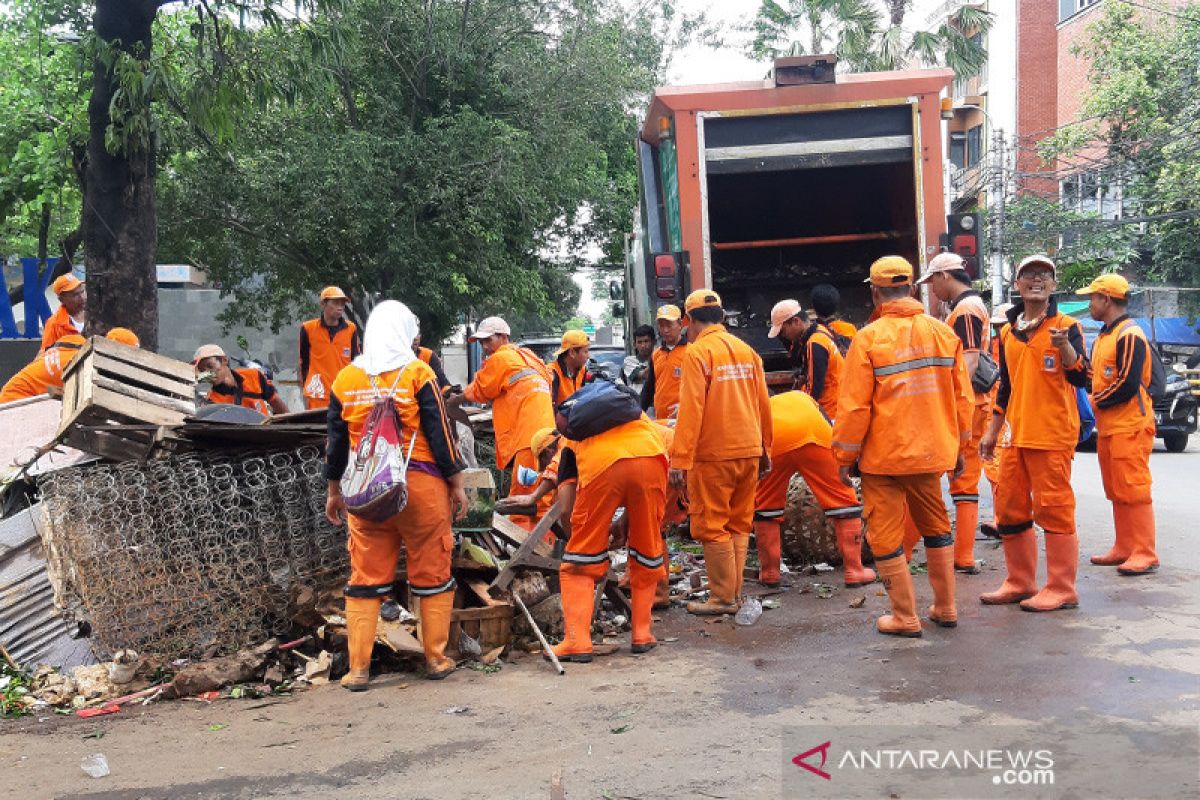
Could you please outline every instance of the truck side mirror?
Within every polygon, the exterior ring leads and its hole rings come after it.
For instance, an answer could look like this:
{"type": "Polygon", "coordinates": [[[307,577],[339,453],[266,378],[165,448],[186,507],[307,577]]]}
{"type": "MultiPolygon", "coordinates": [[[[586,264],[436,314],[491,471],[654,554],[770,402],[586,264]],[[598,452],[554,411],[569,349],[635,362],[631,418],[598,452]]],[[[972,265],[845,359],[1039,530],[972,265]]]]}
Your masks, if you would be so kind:
{"type": "Polygon", "coordinates": [[[611,300],[618,301],[623,299],[623,286],[621,281],[613,279],[609,282],[608,289],[611,300]]]}
{"type": "Polygon", "coordinates": [[[625,314],[625,307],[623,302],[614,302],[612,306],[612,316],[615,318],[624,318],[625,314]]]}

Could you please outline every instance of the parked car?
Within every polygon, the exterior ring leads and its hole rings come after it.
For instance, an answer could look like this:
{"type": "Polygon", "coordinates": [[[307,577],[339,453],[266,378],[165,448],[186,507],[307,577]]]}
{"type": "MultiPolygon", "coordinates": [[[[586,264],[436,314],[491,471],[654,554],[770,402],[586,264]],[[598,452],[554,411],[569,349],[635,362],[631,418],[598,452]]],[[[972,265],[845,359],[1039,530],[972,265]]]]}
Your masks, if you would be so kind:
{"type": "MultiPolygon", "coordinates": [[[[623,346],[592,343],[590,347],[589,371],[595,374],[602,375],[616,382],[623,380],[622,370],[625,353],[623,346]]],[[[521,340],[518,345],[529,349],[548,364],[554,360],[554,356],[561,343],[561,338],[540,337],[521,340]]]]}

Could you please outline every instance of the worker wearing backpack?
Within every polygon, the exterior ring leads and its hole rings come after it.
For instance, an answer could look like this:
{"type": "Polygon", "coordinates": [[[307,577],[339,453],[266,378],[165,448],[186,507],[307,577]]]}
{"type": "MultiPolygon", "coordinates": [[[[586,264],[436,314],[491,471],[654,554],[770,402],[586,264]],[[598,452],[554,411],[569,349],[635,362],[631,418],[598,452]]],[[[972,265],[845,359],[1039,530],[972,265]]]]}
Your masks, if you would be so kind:
{"type": "Polygon", "coordinates": [[[416,356],[411,346],[417,331],[417,319],[404,304],[388,300],[377,305],[367,320],[363,353],[339,373],[331,385],[325,477],[329,480],[325,516],[334,524],[348,523],[351,572],[345,591],[350,670],[341,683],[351,691],[364,691],[368,686],[370,660],[382,598],[392,593],[401,548],[406,552],[407,577],[411,593],[420,599],[421,636],[429,679],[442,679],[455,670],[455,662],[445,656],[456,584],[450,572],[453,543],[452,518],[463,519],[467,508],[462,472],[465,466],[457,448],[434,370],[416,356]],[[361,439],[373,445],[376,432],[366,424],[379,399],[390,396],[398,418],[402,455],[411,451],[406,474],[407,501],[399,512],[378,522],[348,512],[341,485],[353,449],[357,454],[361,439]]]}
{"type": "Polygon", "coordinates": [[[1152,478],[1149,463],[1156,431],[1151,388],[1154,384],[1153,362],[1161,363],[1142,330],[1128,315],[1129,283],[1119,275],[1108,274],[1100,276],[1078,293],[1090,296],[1090,315],[1104,325],[1093,345],[1091,364],[1091,394],[1097,423],[1097,450],[1105,494],[1113,505],[1115,544],[1106,554],[1090,557],[1091,564],[1117,567],[1119,574],[1142,575],[1155,571],[1159,564],[1155,549],[1155,524],[1151,491],[1152,478]]]}

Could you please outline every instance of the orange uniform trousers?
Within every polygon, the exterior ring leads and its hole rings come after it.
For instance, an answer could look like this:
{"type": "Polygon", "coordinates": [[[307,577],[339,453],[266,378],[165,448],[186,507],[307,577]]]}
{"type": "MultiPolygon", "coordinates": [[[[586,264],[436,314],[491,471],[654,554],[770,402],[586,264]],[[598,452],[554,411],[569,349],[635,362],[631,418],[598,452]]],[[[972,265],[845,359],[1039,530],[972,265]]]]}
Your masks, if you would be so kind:
{"type": "Polygon", "coordinates": [[[759,481],[755,495],[755,505],[757,516],[761,519],[781,516],[786,506],[788,486],[793,475],[799,473],[810,487],[818,503],[829,517],[859,516],[862,509],[855,491],[840,481],[838,465],[831,449],[815,443],[810,443],[775,457],[772,462],[772,469],[759,481]]]}
{"type": "Polygon", "coordinates": [[[867,524],[867,538],[876,559],[880,560],[898,557],[903,553],[906,520],[910,515],[917,529],[924,538],[926,547],[941,547],[951,544],[949,517],[943,501],[941,486],[942,473],[934,473],[892,476],[863,473],[861,484],[864,518],[867,524]]]}
{"type": "Polygon", "coordinates": [[[617,460],[586,484],[578,486],[575,504],[571,519],[572,533],[563,553],[561,571],[598,579],[608,573],[610,525],[618,509],[624,506],[628,523],[629,566],[631,577],[643,570],[654,572],[656,581],[663,567],[663,540],[660,530],[665,507],[668,467],[663,457],[646,456],[617,460]]]}
{"type": "Polygon", "coordinates": [[[748,537],[752,531],[759,464],[759,459],[754,457],[716,461],[696,461],[687,473],[687,483],[691,534],[694,539],[703,543],[731,542],[734,536],[748,537]]]}
{"type": "Polygon", "coordinates": [[[409,494],[405,509],[384,522],[373,522],[348,514],[348,548],[351,565],[351,575],[345,590],[346,597],[375,598],[391,594],[402,546],[407,554],[407,578],[411,592],[418,596],[430,596],[454,589],[456,584],[450,573],[453,543],[452,516],[448,489],[444,479],[412,469],[407,474],[409,494]]]}
{"type": "Polygon", "coordinates": [[[1075,498],[1071,485],[1073,450],[1040,450],[1013,446],[1007,449],[1000,460],[1000,475],[995,490],[995,500],[997,528],[1001,534],[1015,534],[1031,528],[1035,522],[1045,530],[1059,534],[1075,534],[1075,498]]]}
{"type": "Polygon", "coordinates": [[[1151,486],[1152,482],[1149,460],[1154,444],[1155,430],[1152,426],[1135,432],[1097,436],[1097,452],[1104,490],[1107,498],[1114,503],[1133,505],[1144,505],[1152,502],[1151,486]]]}
{"type": "Polygon", "coordinates": [[[976,406],[973,413],[970,444],[964,454],[965,469],[961,475],[950,480],[950,492],[952,500],[956,503],[963,502],[979,502],[979,484],[983,469],[983,463],[980,455],[979,444],[988,426],[991,416],[990,406],[976,406]]]}

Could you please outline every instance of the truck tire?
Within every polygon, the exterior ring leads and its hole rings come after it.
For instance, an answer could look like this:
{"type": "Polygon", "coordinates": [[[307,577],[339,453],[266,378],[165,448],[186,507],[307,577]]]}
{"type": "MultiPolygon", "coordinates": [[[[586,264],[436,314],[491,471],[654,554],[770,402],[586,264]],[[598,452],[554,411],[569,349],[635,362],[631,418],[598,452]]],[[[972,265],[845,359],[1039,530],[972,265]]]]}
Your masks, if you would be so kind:
{"type": "Polygon", "coordinates": [[[1164,443],[1168,451],[1174,453],[1180,453],[1185,451],[1189,440],[1189,434],[1183,433],[1164,434],[1164,443]]]}

